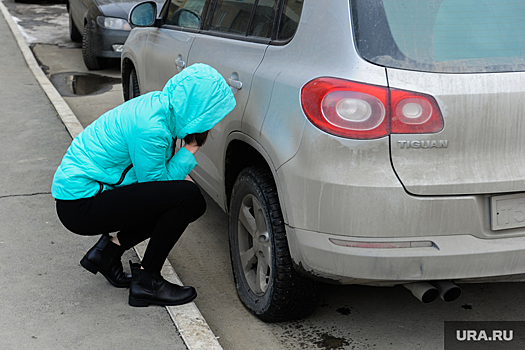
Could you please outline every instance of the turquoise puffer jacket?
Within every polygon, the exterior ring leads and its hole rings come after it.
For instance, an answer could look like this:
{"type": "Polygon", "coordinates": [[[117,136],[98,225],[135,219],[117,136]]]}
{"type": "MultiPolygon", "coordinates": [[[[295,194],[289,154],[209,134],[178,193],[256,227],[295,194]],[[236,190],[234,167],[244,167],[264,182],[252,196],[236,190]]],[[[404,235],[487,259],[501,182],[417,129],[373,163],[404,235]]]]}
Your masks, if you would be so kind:
{"type": "Polygon", "coordinates": [[[173,156],[175,139],[183,139],[186,135],[209,130],[226,116],[236,105],[233,94],[221,75],[212,67],[202,64],[194,64],[170,79],[162,91],[152,92],[130,100],[104,114],[90,125],[73,140],[54,176],[52,187],[52,194],[54,198],[62,200],[72,200],[91,197],[106,190],[139,182],[182,180],[197,164],[192,153],[182,148],[173,156]]]}

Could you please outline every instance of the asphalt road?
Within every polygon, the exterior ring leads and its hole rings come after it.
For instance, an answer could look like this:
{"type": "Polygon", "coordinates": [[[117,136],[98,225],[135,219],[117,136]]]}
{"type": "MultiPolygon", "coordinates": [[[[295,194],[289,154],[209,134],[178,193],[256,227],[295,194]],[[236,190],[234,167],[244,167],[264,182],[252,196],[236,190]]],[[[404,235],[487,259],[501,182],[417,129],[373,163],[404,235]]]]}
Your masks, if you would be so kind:
{"type": "MultiPolygon", "coordinates": [[[[438,300],[430,304],[422,304],[403,287],[326,286],[320,305],[311,317],[302,321],[273,324],[266,324],[251,315],[239,302],[234,287],[229,258],[227,232],[227,215],[207,196],[208,211],[199,221],[191,225],[168,257],[184,284],[195,286],[199,292],[196,303],[222,345],[226,350],[290,349],[442,349],[444,342],[444,321],[521,321],[525,312],[525,296],[523,283],[472,284],[462,285],[462,296],[456,302],[448,303],[438,300]]],[[[83,125],[87,125],[101,114],[123,102],[118,63],[113,67],[103,71],[91,72],[97,75],[94,79],[82,75],[88,72],[82,63],[80,46],[69,41],[67,18],[64,4],[43,4],[15,3],[10,0],[3,0],[22,28],[45,72],[57,85],[64,97],[83,125]],[[67,79],[91,79],[94,86],[87,95],[79,95],[67,89],[67,79]]]]}

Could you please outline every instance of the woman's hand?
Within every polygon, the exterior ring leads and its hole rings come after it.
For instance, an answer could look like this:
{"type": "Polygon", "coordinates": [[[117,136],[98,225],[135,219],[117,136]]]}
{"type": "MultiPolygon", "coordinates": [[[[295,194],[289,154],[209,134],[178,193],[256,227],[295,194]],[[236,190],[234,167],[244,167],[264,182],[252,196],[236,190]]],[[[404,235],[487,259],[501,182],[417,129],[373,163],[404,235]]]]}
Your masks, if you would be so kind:
{"type": "Polygon", "coordinates": [[[193,143],[185,144],[184,147],[185,148],[193,154],[194,154],[199,150],[200,146],[197,145],[197,142],[191,142],[193,143]]]}

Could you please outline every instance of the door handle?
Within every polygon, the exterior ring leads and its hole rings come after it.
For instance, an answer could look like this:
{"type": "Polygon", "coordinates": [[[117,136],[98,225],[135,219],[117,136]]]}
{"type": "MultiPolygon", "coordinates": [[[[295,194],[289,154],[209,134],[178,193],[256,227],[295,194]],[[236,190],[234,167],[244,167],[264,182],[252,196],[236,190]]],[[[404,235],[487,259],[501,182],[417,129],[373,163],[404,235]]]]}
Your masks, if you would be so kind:
{"type": "Polygon", "coordinates": [[[182,55],[179,54],[176,59],[175,62],[179,71],[179,72],[186,67],[186,62],[183,60],[182,55]]]}
{"type": "Polygon", "coordinates": [[[242,89],[243,84],[242,83],[241,81],[232,79],[233,78],[229,78],[229,85],[238,90],[242,89]]]}
{"type": "Polygon", "coordinates": [[[234,73],[231,74],[230,78],[228,78],[228,82],[231,87],[237,90],[241,90],[243,86],[242,80],[241,82],[238,75],[235,71],[234,73]]]}

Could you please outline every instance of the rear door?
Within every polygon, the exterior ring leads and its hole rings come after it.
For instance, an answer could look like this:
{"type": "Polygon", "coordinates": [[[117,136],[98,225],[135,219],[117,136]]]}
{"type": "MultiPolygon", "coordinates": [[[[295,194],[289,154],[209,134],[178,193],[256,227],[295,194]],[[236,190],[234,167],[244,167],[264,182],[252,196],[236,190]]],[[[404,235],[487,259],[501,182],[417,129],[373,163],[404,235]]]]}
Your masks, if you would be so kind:
{"type": "Polygon", "coordinates": [[[208,64],[218,70],[230,85],[234,93],[237,104],[233,111],[213,129],[205,147],[197,153],[196,157],[199,165],[194,171],[194,175],[199,183],[216,201],[220,201],[220,197],[224,189],[224,152],[227,136],[233,131],[241,130],[241,123],[250,92],[253,75],[263,58],[271,37],[278,0],[246,0],[241,2],[232,0],[224,0],[216,3],[208,29],[205,34],[196,37],[192,46],[189,57],[189,64],[200,62],[208,64]]]}

